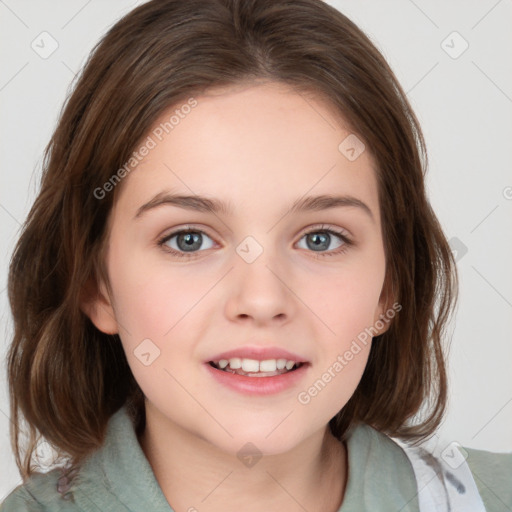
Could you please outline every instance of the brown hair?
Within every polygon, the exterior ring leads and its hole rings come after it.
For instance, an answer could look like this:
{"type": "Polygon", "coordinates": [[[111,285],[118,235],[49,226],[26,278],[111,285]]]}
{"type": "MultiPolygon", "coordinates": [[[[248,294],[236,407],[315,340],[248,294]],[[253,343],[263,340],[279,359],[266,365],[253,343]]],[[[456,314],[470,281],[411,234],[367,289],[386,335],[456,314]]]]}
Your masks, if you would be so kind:
{"type": "Polygon", "coordinates": [[[95,47],[64,106],[57,127],[45,151],[41,189],[25,223],[10,264],[8,291],[14,322],[14,336],[7,359],[11,410],[11,441],[19,469],[24,479],[32,474],[31,458],[41,436],[62,455],[77,464],[103,443],[108,420],[124,403],[132,410],[138,434],[144,427],[144,397],[131,372],[118,336],[100,333],[80,308],[80,300],[95,289],[100,277],[108,284],[102,255],[108,235],[107,220],[118,190],[98,200],[93,193],[122,166],[162,113],[185,99],[213,87],[261,79],[284,83],[301,92],[312,92],[327,100],[364,142],[376,161],[386,265],[385,287],[403,307],[386,332],[374,339],[365,371],[353,397],[329,423],[332,433],[341,440],[351,426],[362,421],[385,433],[414,441],[430,436],[441,421],[446,406],[447,382],[442,344],[446,325],[456,300],[457,274],[451,250],[425,195],[424,182],[427,160],[422,131],[403,91],[384,58],[360,29],[334,8],[318,0],[275,1],[271,0],[153,0],[138,7],[114,25],[95,47]],[[29,440],[22,459],[20,410],[29,426],[29,440]],[[410,421],[426,403],[428,408],[419,422],[410,421]]]}

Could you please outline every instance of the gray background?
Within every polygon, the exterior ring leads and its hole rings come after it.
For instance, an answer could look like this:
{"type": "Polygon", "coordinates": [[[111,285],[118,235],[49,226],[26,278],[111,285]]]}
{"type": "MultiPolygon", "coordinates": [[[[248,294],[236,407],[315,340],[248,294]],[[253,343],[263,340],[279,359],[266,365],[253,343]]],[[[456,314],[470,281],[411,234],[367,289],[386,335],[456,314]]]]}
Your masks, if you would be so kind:
{"type": "MultiPolygon", "coordinates": [[[[367,33],[389,61],[405,90],[422,124],[429,150],[430,164],[427,185],[431,202],[457,255],[461,282],[460,304],[452,327],[453,341],[449,359],[450,399],[448,414],[440,430],[441,437],[470,447],[494,451],[512,451],[512,397],[512,266],[512,178],[511,165],[512,117],[511,0],[483,0],[477,1],[343,0],[329,2],[347,15],[367,33]]],[[[9,444],[9,412],[4,361],[12,329],[6,293],[7,267],[20,227],[37,192],[43,150],[55,126],[60,109],[75,74],[98,39],[114,22],[140,2],[86,0],[0,0],[0,100],[1,104],[0,143],[1,164],[0,187],[0,267],[1,374],[0,393],[0,500],[20,481],[9,444]],[[51,44],[59,44],[51,56],[37,54],[51,49],[51,44]]]]}

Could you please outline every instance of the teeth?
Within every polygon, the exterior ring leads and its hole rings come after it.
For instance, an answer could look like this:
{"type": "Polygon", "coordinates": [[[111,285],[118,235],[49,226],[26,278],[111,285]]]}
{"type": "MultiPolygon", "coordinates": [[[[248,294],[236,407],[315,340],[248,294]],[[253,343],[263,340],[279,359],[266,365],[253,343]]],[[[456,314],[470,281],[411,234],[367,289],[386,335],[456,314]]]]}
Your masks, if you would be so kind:
{"type": "Polygon", "coordinates": [[[259,365],[260,365],[259,361],[250,359],[242,359],[242,367],[243,371],[248,372],[258,372],[259,370],[259,365]]]}
{"type": "Polygon", "coordinates": [[[264,360],[259,363],[259,370],[262,372],[271,372],[276,371],[277,367],[277,361],[275,360],[264,360]]]}
{"type": "Polygon", "coordinates": [[[278,359],[277,362],[277,369],[279,369],[280,370],[285,368],[286,364],[286,359],[278,359]]]}
{"type": "Polygon", "coordinates": [[[280,359],[272,359],[260,361],[252,359],[240,358],[232,358],[228,360],[224,359],[213,363],[216,367],[224,370],[230,369],[235,370],[240,369],[246,372],[256,373],[259,372],[274,372],[278,370],[284,370],[282,369],[290,370],[298,363],[292,360],[280,359]]]}
{"type": "Polygon", "coordinates": [[[242,360],[239,358],[233,358],[229,360],[229,365],[231,369],[238,369],[242,367],[242,360]]]}

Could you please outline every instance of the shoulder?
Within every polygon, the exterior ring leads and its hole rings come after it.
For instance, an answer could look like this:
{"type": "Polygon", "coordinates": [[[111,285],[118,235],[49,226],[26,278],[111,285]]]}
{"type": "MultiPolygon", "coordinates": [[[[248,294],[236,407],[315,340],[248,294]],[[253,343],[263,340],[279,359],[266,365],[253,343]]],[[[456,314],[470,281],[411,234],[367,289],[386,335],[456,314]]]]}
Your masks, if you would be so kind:
{"type": "Polygon", "coordinates": [[[14,512],[18,511],[21,512],[38,511],[45,510],[40,505],[27,491],[24,486],[18,486],[8,495],[0,505],[0,512],[14,512]]]}
{"type": "Polygon", "coordinates": [[[60,511],[65,512],[78,510],[72,501],[68,500],[62,490],[62,468],[56,468],[46,473],[35,472],[31,476],[25,483],[21,484],[10,492],[0,505],[0,512],[21,512],[60,511]]]}
{"type": "Polygon", "coordinates": [[[458,448],[465,457],[485,506],[488,512],[500,511],[510,509],[512,509],[512,452],[506,453],[498,453],[474,449],[465,447],[458,448]]]}

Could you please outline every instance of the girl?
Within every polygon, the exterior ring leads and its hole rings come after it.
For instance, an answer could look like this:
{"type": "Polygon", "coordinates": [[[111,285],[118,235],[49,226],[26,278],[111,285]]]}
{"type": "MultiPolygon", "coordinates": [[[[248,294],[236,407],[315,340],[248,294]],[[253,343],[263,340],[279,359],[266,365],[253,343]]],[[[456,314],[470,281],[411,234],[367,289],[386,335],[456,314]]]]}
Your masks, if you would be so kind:
{"type": "Polygon", "coordinates": [[[41,189],[26,222],[11,262],[8,291],[16,329],[8,357],[13,448],[24,482],[7,497],[0,510],[130,511],[347,511],[500,510],[512,506],[512,457],[431,442],[446,408],[447,383],[443,349],[444,331],[456,300],[457,278],[452,254],[424,192],[425,150],[420,127],[393,72],[365,35],[338,11],[319,1],[222,0],[196,1],[153,0],[135,9],[113,27],[95,49],[70,96],[47,150],[41,189]],[[44,438],[59,454],[50,472],[38,472],[31,462],[37,443],[44,438]],[[30,428],[27,447],[20,444],[22,418],[30,428]]]}

